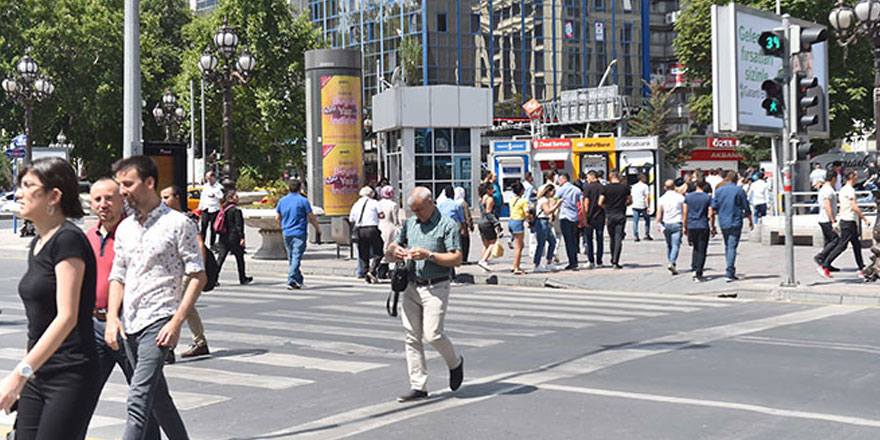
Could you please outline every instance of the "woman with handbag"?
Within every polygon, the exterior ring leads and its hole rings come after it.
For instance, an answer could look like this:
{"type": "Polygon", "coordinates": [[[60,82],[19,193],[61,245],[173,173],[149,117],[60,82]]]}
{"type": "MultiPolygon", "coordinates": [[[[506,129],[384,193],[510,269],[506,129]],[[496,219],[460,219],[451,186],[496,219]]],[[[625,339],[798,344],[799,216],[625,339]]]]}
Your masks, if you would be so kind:
{"type": "MultiPolygon", "coordinates": [[[[396,239],[404,220],[400,217],[400,210],[395,195],[395,191],[393,187],[386,185],[381,188],[379,192],[380,198],[378,205],[379,212],[385,216],[380,218],[379,223],[379,228],[384,247],[383,251],[387,251],[387,247],[396,239]]],[[[379,279],[388,278],[390,261],[385,253],[377,275],[379,279]]]]}
{"type": "Polygon", "coordinates": [[[553,264],[553,256],[557,241],[553,233],[552,223],[562,204],[562,200],[554,199],[556,190],[554,185],[550,183],[545,183],[538,192],[538,195],[535,230],[537,243],[533,260],[535,267],[534,273],[545,272],[556,270],[553,264]],[[545,245],[547,246],[546,251],[546,265],[541,265],[541,260],[545,253],[545,245]]]}
{"type": "Polygon", "coordinates": [[[224,220],[223,224],[219,229],[218,253],[217,263],[218,265],[218,274],[221,269],[229,252],[235,256],[236,260],[240,284],[245,285],[250,284],[254,278],[245,276],[245,269],[244,248],[245,244],[244,231],[244,224],[242,212],[237,206],[239,199],[236,190],[230,190],[225,196],[221,210],[224,220]]]}
{"type": "Polygon", "coordinates": [[[508,223],[508,227],[514,238],[514,257],[513,266],[511,271],[516,275],[524,275],[525,273],[520,267],[521,258],[524,245],[524,238],[526,223],[528,212],[528,201],[524,196],[524,187],[520,182],[516,182],[510,187],[516,197],[510,202],[510,218],[508,223]]]}
{"type": "Polygon", "coordinates": [[[502,230],[500,222],[494,213],[495,210],[494,187],[491,182],[486,182],[481,187],[480,196],[481,194],[480,207],[481,216],[478,225],[483,246],[483,251],[478,266],[486,271],[492,271],[488,263],[490,258],[493,257],[493,251],[497,244],[499,234],[502,230]]]}

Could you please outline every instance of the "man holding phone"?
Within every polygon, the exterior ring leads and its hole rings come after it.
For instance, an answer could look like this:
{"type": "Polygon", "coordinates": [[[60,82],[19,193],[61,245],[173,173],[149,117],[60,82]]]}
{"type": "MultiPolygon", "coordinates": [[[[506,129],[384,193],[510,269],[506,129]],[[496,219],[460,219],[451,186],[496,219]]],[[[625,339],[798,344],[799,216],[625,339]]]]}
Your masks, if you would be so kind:
{"type": "Polygon", "coordinates": [[[406,355],[411,387],[410,393],[398,397],[398,402],[407,402],[425,399],[428,395],[426,390],[427,374],[423,340],[427,340],[440,353],[450,370],[450,388],[454,391],[459,388],[463,380],[463,358],[457,355],[451,342],[444,332],[444,320],[449,298],[452,269],[459,266],[462,260],[460,228],[454,221],[441,215],[434,204],[431,191],[424,187],[416,187],[411,193],[407,201],[413,214],[406,222],[396,241],[389,246],[387,252],[393,259],[410,261],[410,282],[403,294],[402,320],[406,333],[406,355]]]}

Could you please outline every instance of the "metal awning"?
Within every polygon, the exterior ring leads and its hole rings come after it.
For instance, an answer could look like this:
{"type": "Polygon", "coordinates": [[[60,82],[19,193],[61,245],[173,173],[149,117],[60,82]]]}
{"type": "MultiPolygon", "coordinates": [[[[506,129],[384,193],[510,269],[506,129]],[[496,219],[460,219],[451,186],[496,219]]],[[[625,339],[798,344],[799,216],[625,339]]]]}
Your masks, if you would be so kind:
{"type": "Polygon", "coordinates": [[[545,161],[564,161],[569,160],[571,152],[567,151],[539,151],[534,154],[534,161],[538,162],[545,161]]]}

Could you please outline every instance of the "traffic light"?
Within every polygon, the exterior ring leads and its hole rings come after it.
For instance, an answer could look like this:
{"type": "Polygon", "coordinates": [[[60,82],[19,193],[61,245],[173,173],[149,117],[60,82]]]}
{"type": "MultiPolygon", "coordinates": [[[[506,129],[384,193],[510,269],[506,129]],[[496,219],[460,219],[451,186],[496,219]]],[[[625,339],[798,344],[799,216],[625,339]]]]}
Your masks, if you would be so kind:
{"type": "Polygon", "coordinates": [[[817,114],[808,115],[810,108],[815,107],[819,104],[819,97],[814,95],[809,97],[810,90],[818,87],[818,78],[814,77],[809,77],[803,72],[796,72],[795,84],[796,90],[794,104],[795,102],[795,117],[796,129],[798,134],[806,134],[808,127],[818,124],[819,118],[817,114]]]}
{"type": "Polygon", "coordinates": [[[820,43],[827,40],[827,30],[823,27],[804,28],[798,25],[791,25],[791,47],[790,54],[793,56],[802,52],[810,52],[813,44],[820,43]]]}
{"type": "Polygon", "coordinates": [[[762,107],[764,108],[767,115],[770,116],[782,118],[784,116],[783,112],[785,107],[784,102],[784,96],[783,92],[785,84],[784,79],[779,78],[765,80],[762,84],[762,89],[765,94],[765,98],[762,103],[762,107]]]}
{"type": "Polygon", "coordinates": [[[771,31],[763,31],[759,37],[758,42],[764,55],[769,56],[778,57],[780,58],[784,56],[785,52],[785,41],[784,32],[781,30],[773,30],[771,31]]]}

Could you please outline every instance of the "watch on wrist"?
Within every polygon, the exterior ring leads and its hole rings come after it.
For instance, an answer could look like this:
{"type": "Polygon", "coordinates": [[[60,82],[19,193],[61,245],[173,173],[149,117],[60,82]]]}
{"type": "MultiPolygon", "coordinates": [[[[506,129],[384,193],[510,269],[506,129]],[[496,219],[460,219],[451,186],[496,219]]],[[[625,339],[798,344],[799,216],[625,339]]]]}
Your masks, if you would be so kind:
{"type": "Polygon", "coordinates": [[[435,260],[435,256],[434,252],[430,252],[428,258],[429,261],[434,262],[435,260]]]}
{"type": "Polygon", "coordinates": [[[27,379],[31,378],[34,373],[33,368],[27,363],[22,361],[16,366],[15,370],[22,378],[27,379]]]}

